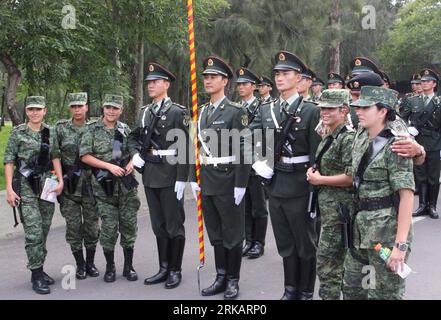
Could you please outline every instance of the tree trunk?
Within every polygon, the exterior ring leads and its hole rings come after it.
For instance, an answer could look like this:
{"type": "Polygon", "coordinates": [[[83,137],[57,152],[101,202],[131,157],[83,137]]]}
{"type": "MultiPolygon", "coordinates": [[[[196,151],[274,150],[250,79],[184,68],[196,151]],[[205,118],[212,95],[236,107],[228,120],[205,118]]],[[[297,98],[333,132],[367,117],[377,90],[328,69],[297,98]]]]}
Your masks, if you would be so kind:
{"type": "MultiPolygon", "coordinates": [[[[330,50],[329,71],[334,72],[340,74],[340,51],[341,41],[339,40],[332,44],[330,50]]],[[[329,20],[331,28],[331,30],[337,31],[339,29],[341,18],[340,14],[339,1],[341,0],[332,0],[329,20]]]]}
{"type": "Polygon", "coordinates": [[[10,56],[4,51],[0,50],[0,60],[4,65],[8,75],[5,94],[5,100],[6,106],[12,122],[14,126],[19,124],[23,122],[23,119],[20,115],[16,107],[16,96],[17,90],[21,80],[21,73],[20,71],[10,56]]]}
{"type": "Polygon", "coordinates": [[[131,69],[131,85],[130,94],[133,99],[130,99],[127,107],[125,113],[124,119],[128,125],[132,127],[136,121],[136,117],[139,111],[143,104],[143,83],[144,71],[143,73],[144,65],[144,44],[141,39],[136,47],[136,52],[137,60],[132,64],[131,69]]]}

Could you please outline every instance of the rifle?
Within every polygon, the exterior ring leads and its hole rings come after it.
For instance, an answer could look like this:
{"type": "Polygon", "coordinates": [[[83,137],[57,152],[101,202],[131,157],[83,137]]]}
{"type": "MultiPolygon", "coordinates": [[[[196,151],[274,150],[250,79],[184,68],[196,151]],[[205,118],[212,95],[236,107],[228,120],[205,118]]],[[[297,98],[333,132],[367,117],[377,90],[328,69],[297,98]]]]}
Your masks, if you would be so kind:
{"type": "Polygon", "coordinates": [[[347,206],[340,202],[339,201],[337,208],[337,210],[338,218],[341,223],[341,234],[342,238],[341,238],[343,246],[343,247],[347,249],[352,247],[352,240],[353,236],[352,231],[352,221],[351,217],[350,212],[347,206]]]}
{"type": "MultiPolygon", "coordinates": [[[[161,105],[156,113],[151,107],[150,111],[153,116],[153,118],[150,124],[141,129],[142,131],[139,135],[141,138],[141,147],[140,156],[145,162],[147,158],[151,162],[156,162],[158,163],[162,161],[150,156],[149,156],[148,152],[153,148],[158,150],[161,149],[160,145],[155,142],[153,138],[156,138],[160,136],[160,134],[156,127],[159,120],[160,120],[161,116],[160,114],[163,108],[165,103],[165,98],[161,103],[161,105]]],[[[140,168],[134,167],[139,172],[143,174],[144,168],[140,168]]]]}
{"type": "Polygon", "coordinates": [[[287,109],[282,108],[283,113],[287,116],[287,120],[281,131],[282,132],[277,131],[276,146],[275,144],[274,155],[276,161],[282,157],[282,152],[285,151],[288,156],[291,157],[293,156],[293,153],[286,144],[287,141],[292,146],[296,140],[294,136],[293,136],[291,132],[292,126],[300,119],[296,115],[297,110],[303,101],[303,97],[300,97],[297,101],[295,111],[291,113],[286,110],[287,109]]]}
{"type": "MultiPolygon", "coordinates": [[[[19,196],[20,196],[21,190],[21,176],[18,172],[17,169],[14,173],[12,183],[12,187],[14,192],[19,196]]],[[[20,201],[16,201],[15,205],[17,206],[13,207],[14,224],[14,228],[18,226],[19,224],[17,217],[17,210],[19,211],[20,219],[21,217],[21,205],[20,201]]]]}

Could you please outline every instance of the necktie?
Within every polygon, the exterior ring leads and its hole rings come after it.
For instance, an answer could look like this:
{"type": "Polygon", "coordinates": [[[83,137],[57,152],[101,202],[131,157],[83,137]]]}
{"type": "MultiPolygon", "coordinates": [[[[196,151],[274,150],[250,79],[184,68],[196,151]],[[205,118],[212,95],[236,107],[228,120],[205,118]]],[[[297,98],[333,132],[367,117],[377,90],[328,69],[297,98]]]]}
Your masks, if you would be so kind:
{"type": "Polygon", "coordinates": [[[426,95],[425,94],[423,99],[424,103],[424,106],[428,106],[427,105],[429,101],[429,97],[426,95]]]}
{"type": "Polygon", "coordinates": [[[214,105],[210,103],[209,107],[208,108],[208,117],[210,117],[212,115],[215,108],[215,107],[214,105]]]}

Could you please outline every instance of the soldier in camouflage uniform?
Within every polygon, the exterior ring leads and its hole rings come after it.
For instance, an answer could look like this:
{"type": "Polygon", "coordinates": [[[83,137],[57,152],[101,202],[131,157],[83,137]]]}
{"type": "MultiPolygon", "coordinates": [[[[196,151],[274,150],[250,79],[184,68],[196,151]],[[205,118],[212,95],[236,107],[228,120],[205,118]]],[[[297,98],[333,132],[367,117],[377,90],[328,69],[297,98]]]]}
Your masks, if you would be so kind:
{"type": "Polygon", "coordinates": [[[31,96],[27,98],[26,112],[28,123],[14,127],[8,141],[4,156],[7,197],[7,201],[11,207],[18,207],[25,234],[25,247],[28,260],[27,268],[33,273],[31,278],[33,290],[39,294],[46,294],[50,293],[49,285],[54,284],[54,280],[42,270],[47,253],[46,242],[54,211],[54,204],[39,199],[44,181],[49,175],[52,165],[55,170],[59,183],[53,191],[58,195],[62,193],[63,183],[59,149],[55,130],[42,122],[46,111],[44,96],[31,96]]]}
{"type": "Polygon", "coordinates": [[[321,218],[321,228],[320,239],[317,254],[317,271],[320,282],[319,296],[324,300],[339,300],[342,288],[343,275],[344,271],[343,267],[347,249],[346,245],[341,242],[342,234],[341,223],[337,214],[337,206],[340,202],[350,211],[352,206],[352,163],[351,152],[355,131],[346,123],[349,110],[349,94],[346,90],[338,89],[332,89],[323,91],[319,104],[323,123],[329,130],[329,134],[324,137],[317,150],[314,168],[308,169],[307,176],[309,183],[319,188],[318,202],[321,218]]]}
{"type": "Polygon", "coordinates": [[[139,150],[141,154],[137,153],[134,157],[134,164],[143,174],[143,182],[149,208],[152,227],[157,243],[160,270],[157,274],[145,279],[144,284],[148,285],[160,283],[165,281],[165,289],[171,289],[177,287],[181,281],[181,270],[185,241],[185,230],[184,225],[185,217],[183,196],[189,168],[187,156],[188,142],[188,129],[190,118],[186,107],[176,104],[168,97],[167,92],[171,82],[176,79],[175,75],[162,65],[155,63],[149,63],[149,69],[146,80],[149,96],[154,99],[151,104],[142,108],[137,121],[137,126],[132,132],[129,139],[132,148],[139,150]],[[179,140],[181,148],[173,148],[174,141],[167,141],[167,135],[172,130],[178,130],[183,139],[179,140]],[[152,136],[150,142],[144,140],[148,130],[153,130],[158,133],[152,136]],[[152,127],[156,117],[157,122],[155,128],[152,127]],[[178,163],[173,164],[172,161],[177,159],[178,163]],[[150,146],[143,146],[144,142],[150,146]]]}
{"type": "Polygon", "coordinates": [[[130,130],[128,126],[118,120],[123,110],[123,97],[118,95],[107,94],[103,103],[103,117],[94,123],[88,125],[87,131],[82,136],[79,153],[81,160],[92,168],[92,183],[94,195],[96,199],[98,213],[101,219],[100,243],[103,249],[106,260],[106,271],[104,277],[104,282],[115,282],[116,274],[114,259],[114,248],[118,238],[118,230],[121,236],[120,242],[124,253],[124,263],[123,276],[130,281],[136,281],[138,277],[133,267],[134,246],[137,234],[137,212],[140,206],[140,201],[137,195],[137,183],[133,175],[133,167],[131,159],[135,152],[129,150],[128,137],[130,130]]]}
{"type": "Polygon", "coordinates": [[[79,160],[79,145],[82,136],[86,130],[86,114],[88,110],[87,101],[87,93],[83,92],[81,93],[70,93],[68,96],[68,102],[72,118],[71,120],[62,120],[57,123],[56,129],[61,155],[61,160],[65,182],[65,187],[60,198],[60,210],[62,215],[66,220],[66,240],[70,246],[77,265],[76,276],[77,279],[85,279],[87,275],[94,277],[100,276],[94,264],[94,257],[99,235],[99,218],[95,208],[91,184],[90,170],[79,160]],[[86,261],[84,260],[83,249],[83,243],[86,250],[86,261]]]}
{"type": "Polygon", "coordinates": [[[402,267],[412,236],[411,226],[412,222],[411,215],[414,185],[413,176],[413,165],[411,159],[402,157],[392,152],[390,145],[398,138],[396,132],[389,127],[389,121],[393,121],[395,116],[394,106],[396,102],[397,92],[384,88],[366,86],[362,88],[360,99],[350,106],[355,107],[360,120],[360,129],[357,133],[354,143],[352,158],[354,189],[354,226],[353,249],[350,249],[345,261],[344,289],[343,289],[344,299],[403,299],[405,283],[395,272],[402,267]],[[374,248],[379,242],[384,247],[394,248],[386,265],[374,248]],[[374,267],[375,272],[370,272],[368,276],[364,271],[366,266],[374,267]],[[366,283],[366,276],[375,277],[366,283]]]}

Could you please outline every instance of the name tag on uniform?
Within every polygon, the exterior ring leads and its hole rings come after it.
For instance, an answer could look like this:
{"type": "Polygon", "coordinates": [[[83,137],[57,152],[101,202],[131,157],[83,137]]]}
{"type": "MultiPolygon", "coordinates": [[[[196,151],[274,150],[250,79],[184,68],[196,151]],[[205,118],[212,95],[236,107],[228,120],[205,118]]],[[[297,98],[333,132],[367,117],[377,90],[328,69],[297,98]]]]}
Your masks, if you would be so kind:
{"type": "Polygon", "coordinates": [[[223,124],[226,122],[224,121],[216,121],[212,123],[214,124],[212,125],[216,125],[223,124]]]}

